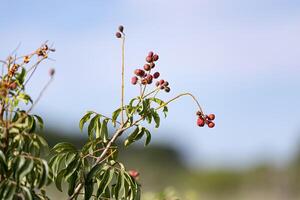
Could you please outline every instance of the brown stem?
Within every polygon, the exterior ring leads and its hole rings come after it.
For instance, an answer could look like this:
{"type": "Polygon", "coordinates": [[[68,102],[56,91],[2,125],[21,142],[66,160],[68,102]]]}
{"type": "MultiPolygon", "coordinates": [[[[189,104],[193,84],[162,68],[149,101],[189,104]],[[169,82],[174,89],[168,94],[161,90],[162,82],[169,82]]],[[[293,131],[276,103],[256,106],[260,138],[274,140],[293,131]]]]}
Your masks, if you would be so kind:
{"type": "MultiPolygon", "coordinates": [[[[141,119],[135,121],[131,126],[127,127],[122,127],[126,124],[128,120],[127,118],[126,122],[120,126],[118,130],[116,131],[111,139],[105,148],[102,153],[96,160],[92,168],[99,164],[100,163],[105,160],[105,156],[113,143],[117,140],[118,137],[122,135],[122,133],[131,127],[134,126],[142,120],[143,120],[143,118],[139,118],[141,119]]],[[[73,194],[69,197],[68,196],[68,200],[71,200],[77,197],[77,196],[80,192],[83,186],[83,183],[79,183],[76,188],[73,194]]]]}
{"type": "Polygon", "coordinates": [[[155,110],[159,110],[161,108],[167,105],[173,101],[183,96],[188,96],[192,97],[192,98],[197,105],[199,109],[200,112],[203,113],[203,111],[201,107],[199,102],[198,101],[195,96],[190,93],[182,93],[168,101],[156,108],[155,110]]]}
{"type": "Polygon", "coordinates": [[[124,83],[125,85],[124,80],[124,67],[125,69],[124,64],[125,66],[124,62],[125,46],[125,35],[123,35],[122,40],[122,86],[121,90],[122,88],[121,101],[121,109],[122,107],[121,114],[121,122],[123,125],[124,121],[124,108],[123,110],[124,106],[124,83]]]}

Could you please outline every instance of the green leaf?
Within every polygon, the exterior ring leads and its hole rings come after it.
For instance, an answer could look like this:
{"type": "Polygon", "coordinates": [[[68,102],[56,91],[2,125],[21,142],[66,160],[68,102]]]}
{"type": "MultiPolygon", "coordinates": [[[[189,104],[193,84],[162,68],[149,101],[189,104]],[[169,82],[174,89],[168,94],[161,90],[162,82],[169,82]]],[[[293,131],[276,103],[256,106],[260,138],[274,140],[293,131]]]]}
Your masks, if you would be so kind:
{"type": "Polygon", "coordinates": [[[115,198],[118,199],[119,199],[119,195],[120,193],[122,198],[123,197],[125,196],[124,179],[124,171],[122,170],[120,170],[118,174],[117,183],[115,189],[115,198]]]}
{"type": "Polygon", "coordinates": [[[120,108],[116,110],[115,110],[112,115],[112,121],[114,126],[116,126],[116,121],[121,112],[121,108],[120,108]]]}
{"type": "Polygon", "coordinates": [[[19,72],[16,77],[17,80],[20,85],[22,85],[24,83],[26,75],[26,70],[23,66],[20,74],[19,72]]]}
{"type": "Polygon", "coordinates": [[[43,129],[44,125],[43,119],[39,116],[38,115],[34,115],[34,116],[38,122],[40,129],[43,129]]]}
{"type": "Polygon", "coordinates": [[[85,188],[85,194],[84,192],[85,196],[84,194],[84,200],[90,200],[91,197],[93,193],[93,186],[94,188],[93,182],[86,182],[85,185],[84,190],[85,188]]]}
{"type": "Polygon", "coordinates": [[[99,197],[99,195],[103,194],[113,178],[114,172],[114,168],[110,168],[106,170],[105,170],[99,186],[98,189],[97,193],[97,197],[99,197]]]}
{"type": "Polygon", "coordinates": [[[165,118],[167,117],[168,109],[168,107],[166,106],[164,106],[163,111],[165,118]]]}
{"type": "Polygon", "coordinates": [[[71,196],[74,192],[75,189],[78,176],[78,174],[79,173],[75,172],[69,177],[68,181],[69,183],[68,191],[68,195],[71,196]]]}
{"type": "Polygon", "coordinates": [[[15,192],[17,188],[17,185],[15,183],[11,182],[9,182],[9,183],[5,189],[5,191],[2,197],[4,198],[2,199],[8,200],[12,200],[14,196],[15,192]]]}
{"type": "Polygon", "coordinates": [[[84,124],[89,120],[91,116],[94,112],[90,111],[88,111],[82,118],[79,123],[79,127],[81,131],[82,131],[84,124]]]}
{"type": "Polygon", "coordinates": [[[30,173],[33,168],[34,164],[34,161],[32,159],[28,158],[29,159],[26,159],[24,164],[21,168],[18,173],[19,173],[19,181],[21,181],[25,175],[26,176],[29,172],[30,173]]]}
{"type": "Polygon", "coordinates": [[[26,200],[32,200],[32,195],[29,189],[30,188],[24,187],[26,186],[21,186],[21,189],[23,193],[26,200]]]}
{"type": "Polygon", "coordinates": [[[101,126],[101,130],[100,134],[102,139],[103,137],[103,141],[106,142],[108,139],[108,130],[107,126],[108,122],[108,119],[104,119],[101,126]]]}
{"type": "Polygon", "coordinates": [[[135,138],[142,129],[141,125],[140,127],[139,125],[127,138],[124,142],[125,147],[127,147],[135,141],[134,138],[135,140],[135,138]]]}
{"type": "Polygon", "coordinates": [[[27,105],[30,101],[30,103],[34,103],[33,102],[31,98],[28,94],[22,93],[20,93],[17,97],[17,99],[21,100],[25,102],[27,105]]]}
{"type": "Polygon", "coordinates": [[[25,163],[25,161],[26,161],[24,157],[20,156],[18,156],[15,160],[13,167],[14,174],[14,178],[17,179],[18,179],[19,175],[19,172],[25,163]]]}
{"type": "Polygon", "coordinates": [[[146,146],[150,143],[151,139],[151,134],[149,130],[145,129],[144,133],[145,131],[146,134],[146,138],[144,146],[145,145],[146,146]]]}
{"type": "Polygon", "coordinates": [[[54,152],[61,153],[72,152],[76,152],[74,153],[78,152],[76,148],[73,144],[67,142],[64,142],[60,143],[54,146],[52,150],[50,151],[54,152]]]}
{"type": "Polygon", "coordinates": [[[73,174],[75,173],[78,168],[81,162],[81,159],[80,159],[78,154],[76,154],[76,155],[73,159],[68,165],[66,169],[65,178],[67,179],[73,174]]]}
{"type": "Polygon", "coordinates": [[[39,182],[38,188],[40,188],[44,186],[45,185],[46,185],[48,179],[49,169],[47,162],[44,160],[42,160],[40,161],[42,165],[41,166],[41,176],[39,182]]]}
{"type": "Polygon", "coordinates": [[[158,98],[152,97],[154,98],[150,98],[148,99],[156,103],[161,106],[162,105],[166,103],[162,100],[158,98]]]}
{"type": "Polygon", "coordinates": [[[89,182],[91,182],[94,177],[95,177],[96,173],[97,173],[101,170],[102,166],[101,164],[98,164],[94,166],[87,175],[86,181],[89,182]]]}
{"type": "Polygon", "coordinates": [[[0,152],[0,171],[1,171],[5,174],[7,172],[8,168],[7,167],[6,158],[3,152],[2,151],[1,149],[0,152]]]}
{"type": "Polygon", "coordinates": [[[65,172],[66,174],[66,169],[62,169],[64,170],[60,171],[55,179],[55,184],[58,190],[62,192],[62,181],[64,178],[65,172]]]}
{"type": "Polygon", "coordinates": [[[97,123],[100,118],[100,115],[95,115],[91,120],[89,125],[88,128],[88,134],[90,139],[94,138],[93,137],[93,135],[96,130],[97,123]]]}
{"type": "Polygon", "coordinates": [[[158,113],[153,109],[151,109],[151,113],[154,120],[156,124],[155,128],[158,128],[160,124],[160,118],[158,113]]]}

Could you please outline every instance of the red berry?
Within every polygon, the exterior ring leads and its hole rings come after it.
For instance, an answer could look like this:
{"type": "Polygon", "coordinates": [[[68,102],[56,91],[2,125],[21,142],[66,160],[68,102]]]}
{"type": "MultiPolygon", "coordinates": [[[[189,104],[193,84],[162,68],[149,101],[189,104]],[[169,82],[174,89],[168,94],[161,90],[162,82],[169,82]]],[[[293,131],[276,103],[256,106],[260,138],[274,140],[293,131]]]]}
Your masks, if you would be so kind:
{"type": "Polygon", "coordinates": [[[145,71],[141,69],[136,69],[134,72],[135,75],[142,77],[145,75],[145,71]]]}
{"type": "Polygon", "coordinates": [[[205,124],[205,122],[203,118],[199,117],[197,120],[197,125],[201,127],[203,127],[205,124]]]}
{"type": "Polygon", "coordinates": [[[160,81],[159,81],[160,86],[161,85],[165,82],[162,78],[160,81]]]}
{"type": "Polygon", "coordinates": [[[116,36],[117,38],[121,38],[122,36],[120,32],[116,32],[116,36]]]}
{"type": "Polygon", "coordinates": [[[131,177],[135,179],[138,178],[139,174],[140,173],[135,170],[129,170],[129,172],[128,172],[131,177]]]}
{"type": "Polygon", "coordinates": [[[153,80],[153,76],[150,74],[148,74],[147,77],[147,79],[152,81],[153,80]]]}
{"type": "Polygon", "coordinates": [[[122,32],[123,32],[124,28],[121,24],[118,28],[119,31],[122,32]]]}
{"type": "Polygon", "coordinates": [[[147,56],[146,59],[147,62],[150,63],[153,61],[152,57],[151,56],[147,56]]]}
{"type": "Polygon", "coordinates": [[[160,75],[160,73],[159,72],[155,72],[153,75],[153,76],[156,80],[160,75]]]}
{"type": "Polygon", "coordinates": [[[169,87],[165,87],[165,92],[169,93],[170,92],[170,88],[169,87]]]}
{"type": "Polygon", "coordinates": [[[150,71],[151,68],[149,64],[145,64],[144,66],[144,70],[149,71],[150,71]]]}
{"type": "Polygon", "coordinates": [[[139,79],[135,76],[131,78],[131,83],[134,85],[136,85],[138,80],[139,79]]]}
{"type": "Polygon", "coordinates": [[[209,114],[208,117],[208,119],[213,120],[215,119],[215,115],[213,114],[209,114]]]}
{"type": "Polygon", "coordinates": [[[154,54],[153,57],[153,61],[157,61],[159,58],[160,57],[156,54],[154,54]]]}
{"type": "Polygon", "coordinates": [[[208,125],[209,128],[212,128],[216,125],[215,124],[214,122],[210,122],[208,125]]]}
{"type": "Polygon", "coordinates": [[[153,63],[150,63],[150,67],[153,69],[155,67],[155,63],[151,62],[153,63]]]}
{"type": "Polygon", "coordinates": [[[154,51],[150,51],[148,54],[149,57],[152,57],[154,53],[152,52],[154,51]]]}
{"type": "Polygon", "coordinates": [[[153,78],[153,76],[149,74],[148,74],[146,78],[148,84],[152,84],[153,78]]]}

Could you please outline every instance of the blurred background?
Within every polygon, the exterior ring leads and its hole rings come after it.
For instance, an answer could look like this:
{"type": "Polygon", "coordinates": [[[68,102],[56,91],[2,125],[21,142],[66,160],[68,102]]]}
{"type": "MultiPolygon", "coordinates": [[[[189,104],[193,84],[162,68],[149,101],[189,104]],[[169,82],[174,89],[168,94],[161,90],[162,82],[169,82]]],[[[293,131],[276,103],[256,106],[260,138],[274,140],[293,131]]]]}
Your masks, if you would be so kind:
{"type": "MultiPolygon", "coordinates": [[[[34,111],[45,119],[46,126],[45,135],[49,140],[51,145],[63,141],[75,142],[79,147],[84,141],[85,133],[79,133],[78,122],[86,110],[93,110],[108,115],[120,105],[121,83],[120,73],[121,55],[120,41],[115,38],[115,32],[120,24],[125,25],[126,41],[126,101],[136,95],[139,89],[130,85],[130,79],[134,69],[143,66],[145,57],[150,49],[160,55],[157,67],[163,77],[169,81],[172,89],[171,93],[161,95],[162,99],[169,99],[178,93],[189,91],[199,98],[205,112],[216,114],[216,127],[212,129],[196,127],[196,119],[195,112],[197,108],[189,98],[183,98],[170,106],[169,116],[162,121],[160,129],[153,128],[152,143],[147,149],[138,144],[131,147],[120,155],[120,160],[127,164],[128,169],[137,169],[141,174],[140,181],[143,185],[144,199],[213,199],[238,199],[291,200],[300,198],[300,115],[300,58],[300,1],[292,0],[204,0],[166,1],[114,0],[106,1],[86,0],[20,1],[14,0],[8,1],[0,0],[0,58],[5,59],[14,49],[18,48],[17,53],[21,55],[35,49],[47,39],[57,50],[46,63],[42,64],[28,89],[33,98],[37,97],[40,90],[48,78],[48,68],[55,67],[57,72],[54,82],[34,111]]],[[[53,192],[53,196],[58,198],[60,194],[53,192]]]]}

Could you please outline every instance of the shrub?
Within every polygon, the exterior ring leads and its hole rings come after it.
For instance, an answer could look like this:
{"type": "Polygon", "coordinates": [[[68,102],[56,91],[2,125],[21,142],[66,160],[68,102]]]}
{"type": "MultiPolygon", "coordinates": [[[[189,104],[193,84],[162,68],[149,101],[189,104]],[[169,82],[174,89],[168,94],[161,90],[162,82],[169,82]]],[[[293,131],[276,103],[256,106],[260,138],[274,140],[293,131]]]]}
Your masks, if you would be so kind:
{"type": "Polygon", "coordinates": [[[3,64],[7,69],[7,73],[1,77],[1,105],[0,120],[1,124],[0,177],[0,195],[6,199],[48,199],[44,187],[54,181],[58,190],[62,191],[62,183],[66,182],[68,186],[68,199],[76,199],[80,197],[87,199],[140,199],[141,193],[141,188],[138,182],[139,173],[135,170],[126,170],[125,166],[118,161],[118,147],[117,142],[121,136],[126,136],[123,142],[126,147],[145,137],[145,147],[151,142],[151,132],[144,124],[154,124],[157,129],[160,125],[161,115],[167,116],[169,104],[183,96],[188,96],[192,98],[198,107],[196,124],[202,128],[206,123],[209,128],[214,127],[214,114],[205,115],[199,103],[193,95],[189,93],[180,94],[167,101],[162,100],[157,96],[162,92],[170,93],[171,89],[168,81],[161,79],[161,75],[156,66],[159,59],[158,54],[150,51],[145,59],[146,62],[142,69],[136,69],[131,80],[131,84],[137,87],[138,95],[125,104],[124,56],[125,40],[124,26],[119,26],[116,36],[122,42],[122,79],[120,105],[109,117],[94,111],[88,111],[79,122],[79,127],[81,131],[87,126],[88,139],[81,149],[77,149],[73,144],[64,142],[56,145],[51,149],[49,163],[41,157],[41,152],[48,149],[48,145],[41,135],[36,134],[37,127],[43,128],[43,120],[39,116],[30,114],[32,110],[53,78],[55,70],[50,70],[50,80],[34,103],[29,95],[25,93],[25,87],[40,63],[47,58],[49,52],[54,51],[45,44],[31,54],[18,58],[10,56],[3,64]],[[31,106],[26,110],[21,110],[19,104],[22,101],[31,106]],[[35,64],[29,68],[24,67],[32,62],[33,57],[37,58],[35,64]],[[114,129],[113,134],[108,131],[109,126],[114,129]]]}

